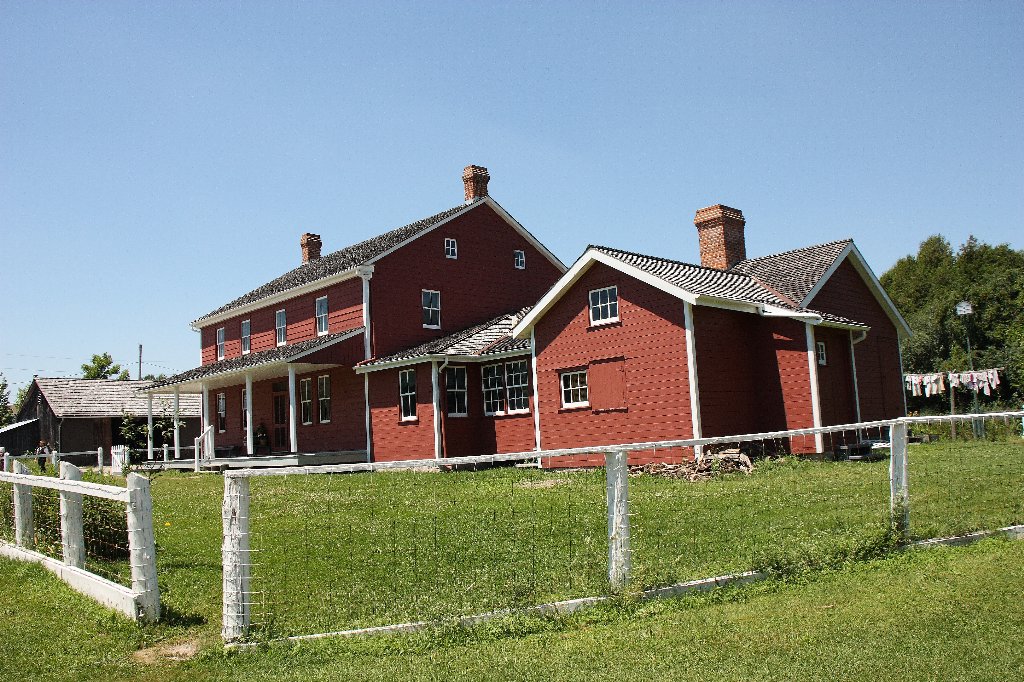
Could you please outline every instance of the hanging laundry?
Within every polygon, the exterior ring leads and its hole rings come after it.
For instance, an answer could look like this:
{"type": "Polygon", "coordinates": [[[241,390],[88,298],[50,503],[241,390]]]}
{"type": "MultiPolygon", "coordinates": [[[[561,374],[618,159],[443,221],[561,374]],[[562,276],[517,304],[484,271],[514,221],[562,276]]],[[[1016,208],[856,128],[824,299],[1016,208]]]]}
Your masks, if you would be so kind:
{"type": "Polygon", "coordinates": [[[948,377],[949,383],[952,388],[964,387],[975,392],[983,392],[986,396],[990,396],[992,392],[999,386],[1000,382],[999,372],[1003,368],[993,368],[985,370],[962,372],[949,372],[948,377]]]}

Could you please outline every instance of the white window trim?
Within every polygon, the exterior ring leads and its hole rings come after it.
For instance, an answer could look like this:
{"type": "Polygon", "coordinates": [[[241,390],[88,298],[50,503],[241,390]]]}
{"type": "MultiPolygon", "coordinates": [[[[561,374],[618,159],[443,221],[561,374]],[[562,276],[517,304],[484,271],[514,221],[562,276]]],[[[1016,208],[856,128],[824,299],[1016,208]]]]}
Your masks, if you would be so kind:
{"type": "Polygon", "coordinates": [[[416,403],[418,387],[416,387],[416,369],[399,370],[399,411],[400,421],[405,422],[413,422],[418,420],[417,401],[416,403]],[[414,390],[413,393],[402,393],[402,376],[408,373],[412,373],[413,377],[414,390]],[[403,414],[403,397],[407,395],[413,396],[413,414],[407,416],[403,414]]]}
{"type": "Polygon", "coordinates": [[[816,346],[817,364],[820,366],[827,366],[827,357],[826,346],[825,342],[821,341],[817,341],[816,346]]]}
{"type": "Polygon", "coordinates": [[[526,266],[525,251],[517,248],[514,252],[514,269],[526,270],[526,266]]]}
{"type": "Polygon", "coordinates": [[[329,310],[327,301],[328,297],[326,295],[316,298],[314,310],[316,324],[316,333],[318,337],[327,335],[329,332],[329,310]],[[324,324],[324,329],[320,330],[320,322],[319,307],[320,301],[324,301],[324,307],[325,311],[323,316],[324,324]]]}
{"type": "Polygon", "coordinates": [[[501,387],[502,401],[503,409],[507,407],[507,391],[505,370],[504,363],[498,363],[490,365],[481,366],[481,386],[482,392],[483,412],[485,416],[503,416],[507,413],[505,409],[492,412],[487,409],[488,400],[487,402],[486,372],[488,369],[496,367],[500,368],[499,376],[502,382],[501,387]]]}
{"type": "Polygon", "coordinates": [[[287,320],[286,309],[280,309],[275,312],[275,334],[276,346],[279,347],[287,345],[287,320]],[[278,324],[279,314],[284,313],[284,326],[279,328],[278,324]],[[279,330],[284,330],[282,335],[279,330]],[[279,337],[283,336],[283,340],[279,337]]]}
{"type": "Polygon", "coordinates": [[[225,359],[225,327],[219,327],[216,331],[216,353],[218,361],[225,359]]]}
{"type": "Polygon", "coordinates": [[[444,245],[445,257],[448,259],[458,259],[458,249],[457,240],[454,238],[445,238],[444,245]],[[451,254],[449,251],[449,244],[451,247],[451,254]]]}
{"type": "MultiPolygon", "coordinates": [[[[331,419],[324,420],[320,418],[321,416],[321,406],[324,399],[321,388],[320,380],[326,378],[328,386],[330,386],[330,375],[319,375],[317,378],[317,413],[318,423],[323,424],[331,422],[331,419]]],[[[331,401],[333,399],[333,395],[327,396],[327,400],[331,401]]]]}
{"type": "Polygon", "coordinates": [[[589,291],[587,296],[588,318],[592,327],[607,325],[616,323],[620,321],[619,310],[619,300],[617,292],[617,285],[610,285],[612,286],[602,287],[589,291]],[[616,297],[616,315],[596,322],[593,317],[594,307],[591,302],[591,298],[592,294],[607,290],[614,290],[616,297]]]}
{"type": "MultiPolygon", "coordinates": [[[[464,412],[453,412],[447,409],[447,416],[452,417],[468,417],[468,369],[464,366],[448,366],[446,370],[459,370],[465,375],[465,387],[461,391],[464,395],[464,402],[466,409],[464,412]]],[[[445,382],[446,408],[450,406],[450,402],[447,395],[451,392],[447,385],[447,377],[446,375],[445,382]]]]}
{"type": "Polygon", "coordinates": [[[437,309],[438,325],[430,325],[425,323],[421,326],[426,329],[441,329],[441,295],[439,290],[425,290],[421,290],[421,317],[424,309],[422,305],[422,295],[425,293],[437,293],[437,309]]]}
{"type": "Polygon", "coordinates": [[[248,355],[251,351],[251,324],[249,319],[245,319],[240,324],[241,354],[244,355],[248,355]]]}
{"type": "Polygon", "coordinates": [[[559,373],[559,386],[560,404],[563,409],[568,409],[585,408],[590,407],[589,398],[589,378],[587,369],[581,370],[570,370],[559,373]],[[565,403],[565,390],[563,386],[563,377],[575,374],[583,374],[586,380],[587,393],[588,401],[581,402],[565,403]]]}
{"type": "Polygon", "coordinates": [[[530,414],[530,409],[529,389],[530,385],[530,373],[529,362],[525,360],[513,360],[505,363],[505,393],[506,413],[510,415],[525,414],[530,414]],[[524,362],[527,366],[524,376],[526,377],[526,383],[521,386],[525,391],[527,407],[522,409],[507,409],[509,404],[509,365],[514,364],[519,362],[524,362]]]}
{"type": "Polygon", "coordinates": [[[298,392],[299,396],[299,415],[302,425],[310,425],[313,423],[312,418],[312,382],[311,378],[304,378],[299,381],[299,388],[298,392]],[[309,421],[302,419],[303,405],[309,403],[309,421]],[[304,398],[303,391],[305,386],[307,388],[304,398]]]}

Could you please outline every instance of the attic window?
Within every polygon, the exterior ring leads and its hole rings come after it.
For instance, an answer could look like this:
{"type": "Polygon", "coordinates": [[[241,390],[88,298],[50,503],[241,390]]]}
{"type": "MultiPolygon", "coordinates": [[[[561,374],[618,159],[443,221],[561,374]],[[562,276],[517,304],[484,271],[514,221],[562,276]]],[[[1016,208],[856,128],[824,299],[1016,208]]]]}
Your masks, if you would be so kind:
{"type": "Polygon", "coordinates": [[[522,250],[514,250],[514,265],[515,269],[525,269],[526,265],[525,260],[525,252],[522,250]]]}
{"type": "Polygon", "coordinates": [[[444,245],[445,253],[445,257],[449,259],[457,259],[458,255],[457,250],[457,241],[453,238],[445,238],[444,245]]]}
{"type": "Polygon", "coordinates": [[[589,308],[591,325],[600,325],[613,323],[619,321],[617,286],[611,286],[599,289],[589,291],[589,308]]]}
{"type": "Polygon", "coordinates": [[[817,359],[818,365],[823,366],[827,366],[827,360],[826,347],[825,342],[819,341],[816,344],[817,359]]]}

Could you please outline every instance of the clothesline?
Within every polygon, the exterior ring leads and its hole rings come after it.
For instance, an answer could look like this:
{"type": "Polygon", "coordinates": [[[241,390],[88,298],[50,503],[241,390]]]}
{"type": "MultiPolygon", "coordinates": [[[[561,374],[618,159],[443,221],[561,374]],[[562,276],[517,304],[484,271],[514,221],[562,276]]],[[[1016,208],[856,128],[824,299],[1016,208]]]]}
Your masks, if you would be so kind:
{"type": "Polygon", "coordinates": [[[904,375],[906,389],[916,396],[924,395],[928,397],[945,392],[947,380],[951,388],[962,387],[976,392],[983,392],[987,396],[1000,385],[999,372],[1004,370],[1000,367],[981,370],[961,372],[945,372],[904,375]]]}

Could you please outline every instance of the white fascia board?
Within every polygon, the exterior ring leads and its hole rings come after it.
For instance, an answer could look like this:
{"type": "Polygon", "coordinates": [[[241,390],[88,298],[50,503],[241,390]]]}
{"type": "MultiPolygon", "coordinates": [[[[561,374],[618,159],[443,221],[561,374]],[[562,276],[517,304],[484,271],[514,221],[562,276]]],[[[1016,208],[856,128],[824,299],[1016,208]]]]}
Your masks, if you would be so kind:
{"type": "Polygon", "coordinates": [[[845,248],[800,304],[800,307],[809,307],[812,300],[820,291],[846,258],[851,257],[850,262],[868,285],[873,295],[896,327],[899,336],[904,337],[912,336],[912,331],[909,326],[887,294],[856,245],[851,241],[845,248]]]}
{"type": "Polygon", "coordinates": [[[199,331],[204,328],[233,318],[238,317],[267,306],[272,305],[360,276],[362,265],[348,270],[280,292],[209,317],[193,321],[189,326],[195,331],[199,331]]]}
{"type": "Polygon", "coordinates": [[[458,364],[469,363],[476,363],[480,364],[492,361],[496,361],[508,358],[530,355],[530,349],[519,349],[481,355],[441,354],[422,355],[379,364],[356,366],[353,370],[358,374],[365,374],[390,369],[429,362],[450,362],[458,364]]]}
{"type": "Polygon", "coordinates": [[[530,331],[540,318],[597,262],[617,270],[662,291],[691,304],[697,303],[699,297],[646,272],[593,248],[587,250],[541,299],[534,307],[516,326],[512,331],[512,337],[523,339],[528,337],[530,331]]]}

